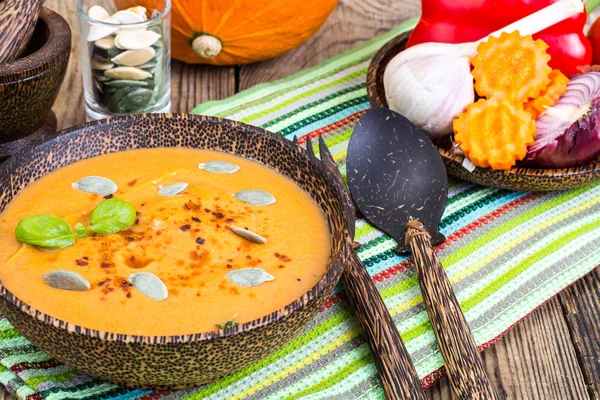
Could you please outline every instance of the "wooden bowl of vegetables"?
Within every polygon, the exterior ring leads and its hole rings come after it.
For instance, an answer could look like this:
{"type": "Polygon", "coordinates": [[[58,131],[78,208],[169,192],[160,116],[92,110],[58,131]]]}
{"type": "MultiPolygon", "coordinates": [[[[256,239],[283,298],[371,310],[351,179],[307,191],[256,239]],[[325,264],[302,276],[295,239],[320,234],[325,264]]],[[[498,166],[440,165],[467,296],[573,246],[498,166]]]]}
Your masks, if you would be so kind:
{"type": "MultiPolygon", "coordinates": [[[[465,155],[458,145],[453,133],[445,135],[429,135],[437,146],[447,169],[448,174],[477,184],[515,190],[540,191],[562,190],[580,187],[600,180],[600,165],[598,157],[600,152],[600,121],[596,124],[597,110],[600,98],[600,72],[588,72],[571,78],[570,83],[562,82],[567,88],[552,108],[556,112],[570,113],[570,117],[563,121],[556,121],[551,112],[547,112],[528,122],[530,127],[534,123],[537,130],[527,145],[527,155],[508,168],[501,169],[474,165],[465,155]],[[561,135],[556,132],[560,129],[561,135]]],[[[394,58],[405,50],[411,32],[407,32],[392,39],[381,48],[372,60],[367,73],[367,88],[369,101],[372,107],[395,108],[388,106],[384,81],[384,75],[387,67],[394,58]]],[[[486,128],[482,126],[479,134],[490,136],[490,127],[493,123],[486,128]]],[[[479,98],[468,107],[475,107],[487,100],[479,98]]],[[[519,107],[518,115],[522,115],[526,105],[519,107]]],[[[555,81],[551,76],[548,80],[555,81]]],[[[544,104],[543,108],[550,108],[544,104]]]]}

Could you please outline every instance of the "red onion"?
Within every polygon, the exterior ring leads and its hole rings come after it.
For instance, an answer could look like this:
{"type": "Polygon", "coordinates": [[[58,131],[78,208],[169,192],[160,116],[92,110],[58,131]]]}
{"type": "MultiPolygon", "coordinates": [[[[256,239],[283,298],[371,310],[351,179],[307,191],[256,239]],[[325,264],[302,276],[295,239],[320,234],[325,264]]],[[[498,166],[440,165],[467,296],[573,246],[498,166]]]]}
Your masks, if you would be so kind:
{"type": "Polygon", "coordinates": [[[557,103],[540,115],[536,121],[536,135],[534,145],[530,147],[526,160],[528,165],[547,168],[557,168],[570,167],[587,163],[600,156],[600,72],[595,72],[587,72],[572,78],[567,87],[567,91],[562,95],[557,103]]]}

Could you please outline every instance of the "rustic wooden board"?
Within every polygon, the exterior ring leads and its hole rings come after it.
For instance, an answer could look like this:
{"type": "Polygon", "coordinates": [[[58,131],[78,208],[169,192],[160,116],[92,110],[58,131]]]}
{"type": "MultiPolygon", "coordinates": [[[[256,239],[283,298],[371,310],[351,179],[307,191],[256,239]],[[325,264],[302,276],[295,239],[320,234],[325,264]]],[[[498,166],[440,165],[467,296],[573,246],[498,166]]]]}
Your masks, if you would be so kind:
{"type": "MultiPolygon", "coordinates": [[[[512,399],[538,399],[551,400],[600,398],[600,272],[596,270],[534,312],[483,353],[488,373],[501,396],[512,399]]],[[[419,0],[340,0],[340,4],[320,31],[305,44],[278,58],[249,66],[219,68],[202,66],[190,66],[174,61],[172,67],[172,112],[185,112],[204,101],[224,98],[256,84],[282,78],[341,52],[352,48],[398,24],[401,20],[419,14],[419,0]]],[[[76,1],[46,0],[45,5],[59,13],[68,20],[73,32],[73,50],[66,79],[53,109],[58,117],[59,129],[82,123],[85,119],[79,47],[78,22],[76,10],[76,1]]],[[[444,379],[427,392],[428,399],[444,400],[453,399],[447,383],[444,379]]],[[[4,391],[0,387],[0,400],[13,398],[4,391]]]]}

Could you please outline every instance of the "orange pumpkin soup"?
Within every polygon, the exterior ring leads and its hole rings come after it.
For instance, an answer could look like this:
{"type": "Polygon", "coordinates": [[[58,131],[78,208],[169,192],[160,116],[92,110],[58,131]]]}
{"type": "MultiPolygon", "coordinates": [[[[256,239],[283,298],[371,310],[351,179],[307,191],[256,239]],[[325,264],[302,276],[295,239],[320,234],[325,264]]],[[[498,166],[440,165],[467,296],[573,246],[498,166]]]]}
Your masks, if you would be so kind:
{"type": "Polygon", "coordinates": [[[309,195],[292,181],[262,164],[232,155],[204,150],[177,148],[133,150],[109,154],[77,162],[53,172],[35,182],[16,196],[0,215],[0,279],[3,285],[24,302],[49,315],[84,327],[117,333],[147,335],[176,335],[210,331],[225,323],[244,323],[266,315],[294,301],[316,284],[325,273],[330,247],[329,231],[322,211],[309,195]],[[15,234],[17,224],[27,216],[49,214],[64,219],[68,224],[67,229],[83,233],[67,246],[59,249],[49,249],[19,242],[15,234]],[[133,225],[116,233],[94,234],[92,210],[110,197],[126,201],[135,208],[133,225]],[[77,273],[89,287],[78,291],[58,288],[47,277],[57,270],[77,273]],[[96,185],[91,189],[86,177],[96,177],[96,185]],[[153,277],[149,282],[135,277],[153,277]]]}

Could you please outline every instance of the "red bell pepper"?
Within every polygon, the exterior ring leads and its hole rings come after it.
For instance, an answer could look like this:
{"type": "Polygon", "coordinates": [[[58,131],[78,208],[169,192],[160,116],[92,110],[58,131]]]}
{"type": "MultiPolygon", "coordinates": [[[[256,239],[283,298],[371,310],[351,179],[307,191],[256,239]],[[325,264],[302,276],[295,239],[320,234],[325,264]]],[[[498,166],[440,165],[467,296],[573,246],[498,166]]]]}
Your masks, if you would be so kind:
{"type": "MultiPolygon", "coordinates": [[[[422,0],[422,17],[409,38],[408,46],[426,42],[458,43],[476,41],[503,27],[547,6],[559,0],[422,0]]],[[[553,69],[558,69],[568,76],[574,75],[579,72],[579,67],[590,65],[592,58],[591,44],[582,31],[588,15],[584,12],[561,22],[533,36],[534,39],[541,39],[549,45],[548,54],[552,57],[549,64],[553,69]]]]}

